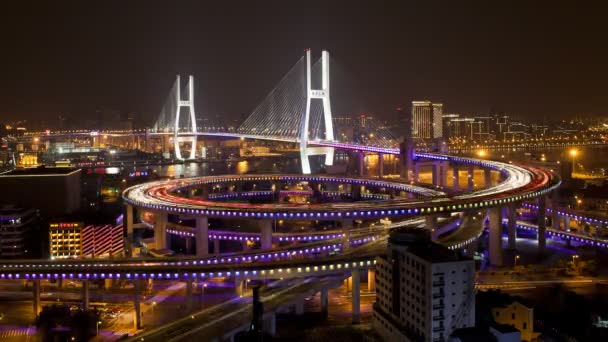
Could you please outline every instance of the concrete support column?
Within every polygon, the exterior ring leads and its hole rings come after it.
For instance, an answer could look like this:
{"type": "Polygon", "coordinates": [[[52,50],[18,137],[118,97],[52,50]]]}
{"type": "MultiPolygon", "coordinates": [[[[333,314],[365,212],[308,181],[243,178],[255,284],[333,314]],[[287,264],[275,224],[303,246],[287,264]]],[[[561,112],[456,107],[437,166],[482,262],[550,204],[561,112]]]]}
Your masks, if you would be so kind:
{"type": "Polygon", "coordinates": [[[164,212],[155,212],[154,231],[154,235],[155,245],[156,249],[168,249],[169,246],[166,229],[168,218],[168,214],[164,212]]]}
{"type": "Polygon", "coordinates": [[[383,153],[379,153],[378,156],[378,176],[380,179],[384,177],[384,155],[383,153]]]}
{"type": "Polygon", "coordinates": [[[554,190],[551,195],[551,228],[557,230],[561,229],[560,228],[559,211],[559,192],[556,190],[554,190]]]}
{"type": "Polygon", "coordinates": [[[125,213],[125,220],[127,232],[127,235],[129,242],[132,242],[133,234],[133,225],[134,209],[132,205],[128,204],[126,204],[125,213]]]}
{"type": "Polygon", "coordinates": [[[354,325],[360,323],[360,271],[357,269],[353,269],[351,273],[353,281],[352,282],[352,319],[354,325]]]}
{"type": "Polygon", "coordinates": [[[40,280],[38,279],[34,279],[33,281],[32,279],[33,303],[33,310],[34,314],[36,317],[40,314],[41,310],[40,293],[40,280]]]}
{"type": "Polygon", "coordinates": [[[236,278],[235,281],[235,289],[236,295],[240,297],[244,296],[246,288],[246,280],[244,279],[236,278]]]}
{"type": "Polygon", "coordinates": [[[420,166],[418,164],[414,163],[413,172],[413,181],[417,183],[419,180],[420,166]]]}
{"type": "Polygon", "coordinates": [[[508,214],[507,212],[508,218],[507,228],[508,230],[508,249],[511,250],[515,250],[516,248],[516,239],[517,235],[516,230],[516,217],[517,219],[516,204],[512,204],[508,206],[508,214]]]}
{"type": "Polygon", "coordinates": [[[272,337],[276,336],[276,313],[272,313],[263,319],[263,330],[264,332],[272,337]]]}
{"type": "Polygon", "coordinates": [[[358,174],[360,177],[364,176],[365,172],[365,155],[362,151],[358,151],[357,154],[357,166],[358,174]]]}
{"type": "Polygon", "coordinates": [[[272,247],[272,220],[260,220],[259,223],[261,234],[261,248],[264,249],[271,249],[272,247]]]}
{"type": "Polygon", "coordinates": [[[205,184],[203,184],[202,187],[202,191],[201,198],[205,200],[207,200],[209,197],[209,186],[205,184]]]}
{"type": "Polygon", "coordinates": [[[189,312],[192,310],[193,304],[193,283],[191,279],[187,279],[186,282],[186,288],[185,305],[186,311],[189,312]]]}
{"type": "Polygon", "coordinates": [[[564,216],[564,227],[563,229],[567,231],[569,231],[570,227],[570,217],[568,216],[564,216]]]}
{"type": "Polygon", "coordinates": [[[375,277],[375,270],[373,269],[368,269],[368,282],[367,280],[368,290],[370,292],[372,292],[376,290],[375,277]]]}
{"type": "Polygon", "coordinates": [[[137,331],[138,330],[142,329],[143,325],[142,323],[141,300],[141,281],[140,279],[136,279],[135,281],[134,279],[134,314],[133,312],[134,318],[134,327],[137,331]]]}
{"type": "Polygon", "coordinates": [[[303,315],[304,313],[304,300],[302,299],[298,299],[295,304],[295,314],[298,315],[303,315]]]}
{"type": "Polygon", "coordinates": [[[220,240],[216,238],[217,239],[213,240],[214,246],[214,254],[215,256],[219,256],[220,254],[220,240]]]}
{"type": "Polygon", "coordinates": [[[342,241],[342,247],[343,251],[344,251],[350,248],[350,230],[352,229],[353,225],[353,219],[347,218],[343,219],[342,219],[341,223],[343,236],[342,241]]]}
{"type": "Polygon", "coordinates": [[[440,162],[435,161],[432,165],[432,184],[436,186],[442,185],[440,183],[440,162]]]}
{"type": "Polygon", "coordinates": [[[322,313],[326,316],[327,316],[328,310],[328,290],[325,288],[320,291],[320,304],[322,313]]]}
{"type": "Polygon", "coordinates": [[[400,177],[405,178],[408,182],[412,181],[416,181],[414,177],[414,148],[414,144],[412,139],[406,137],[404,141],[400,146],[400,154],[399,158],[401,167],[400,173],[400,177]]]}
{"type": "Polygon", "coordinates": [[[425,224],[426,228],[429,232],[432,240],[436,240],[438,237],[437,232],[438,234],[438,219],[436,215],[426,215],[425,218],[425,224]]]}
{"type": "Polygon", "coordinates": [[[539,254],[543,254],[545,250],[546,246],[546,197],[543,196],[538,199],[538,250],[539,254]]]}
{"type": "Polygon", "coordinates": [[[89,310],[90,299],[89,288],[89,280],[83,280],[81,286],[82,284],[82,290],[81,288],[82,296],[82,304],[83,310],[89,310]]]}
{"type": "Polygon", "coordinates": [[[251,250],[251,248],[248,244],[248,240],[244,240],[242,241],[241,242],[242,251],[244,252],[247,252],[251,250]]]}
{"type": "Polygon", "coordinates": [[[459,169],[457,165],[453,165],[452,171],[453,173],[453,188],[454,190],[458,190],[460,189],[459,178],[459,169]]]}
{"type": "Polygon", "coordinates": [[[447,184],[447,174],[448,166],[447,162],[440,162],[439,175],[439,185],[443,187],[445,187],[447,184]]]}
{"type": "Polygon", "coordinates": [[[469,165],[468,170],[468,179],[467,190],[469,191],[473,191],[474,189],[474,181],[475,169],[474,165],[469,165]]]}
{"type": "Polygon", "coordinates": [[[485,168],[484,171],[484,185],[486,188],[491,186],[492,184],[492,176],[491,169],[485,168]]]}
{"type": "Polygon", "coordinates": [[[494,266],[502,266],[503,264],[502,237],[501,212],[499,207],[488,209],[489,223],[489,249],[490,263],[494,266]]]}
{"type": "Polygon", "coordinates": [[[196,229],[195,233],[196,245],[196,257],[207,257],[209,254],[208,226],[208,217],[204,216],[202,217],[196,217],[196,229]]]}
{"type": "Polygon", "coordinates": [[[361,195],[362,191],[361,188],[362,186],[358,184],[352,184],[351,186],[352,192],[351,190],[351,195],[353,199],[353,200],[357,201],[361,199],[361,195]]]}

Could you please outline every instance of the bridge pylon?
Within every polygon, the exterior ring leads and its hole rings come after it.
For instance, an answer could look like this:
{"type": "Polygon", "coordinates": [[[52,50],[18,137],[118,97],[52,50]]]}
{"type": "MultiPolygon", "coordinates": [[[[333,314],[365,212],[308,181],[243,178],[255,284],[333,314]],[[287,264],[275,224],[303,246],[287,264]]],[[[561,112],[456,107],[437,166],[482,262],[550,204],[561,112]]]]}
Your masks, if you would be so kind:
{"type": "Polygon", "coordinates": [[[183,136],[183,134],[191,133],[193,134],[197,133],[196,120],[194,106],[194,92],[193,75],[189,76],[185,91],[187,94],[187,99],[182,99],[181,94],[180,75],[177,75],[176,82],[177,85],[175,93],[177,106],[176,111],[174,130],[174,150],[176,159],[183,160],[179,145],[180,142],[190,142],[192,147],[188,159],[196,159],[196,151],[197,137],[196,135],[190,136],[183,136]],[[180,136],[179,125],[180,113],[182,108],[188,108],[190,119],[190,128],[191,132],[182,132],[180,136]]]}
{"type": "Polygon", "coordinates": [[[324,50],[321,57],[322,69],[321,73],[322,81],[321,89],[313,89],[311,77],[311,51],[307,48],[306,53],[306,111],[302,117],[300,137],[300,153],[302,169],[303,174],[311,174],[310,163],[308,157],[312,155],[325,155],[325,165],[329,166],[333,165],[334,151],[334,147],[308,147],[309,135],[309,127],[311,112],[311,103],[313,99],[321,99],[323,106],[323,112],[325,131],[325,141],[334,141],[334,134],[331,110],[330,95],[329,53],[324,50]]]}

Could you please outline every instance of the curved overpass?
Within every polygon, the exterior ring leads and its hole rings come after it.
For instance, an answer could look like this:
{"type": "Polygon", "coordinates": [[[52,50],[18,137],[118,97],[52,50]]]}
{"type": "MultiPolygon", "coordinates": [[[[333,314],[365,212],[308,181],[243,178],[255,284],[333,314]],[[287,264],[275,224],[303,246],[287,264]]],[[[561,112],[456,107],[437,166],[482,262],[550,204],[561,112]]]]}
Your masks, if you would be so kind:
{"type": "Polygon", "coordinates": [[[343,177],[294,175],[237,175],[202,177],[148,183],[134,186],[125,190],[122,197],[126,203],[153,211],[187,215],[226,218],[248,218],[294,220],[299,219],[329,219],[352,218],[398,217],[485,208],[526,200],[543,195],[559,186],[560,179],[552,173],[544,170],[499,162],[435,154],[418,154],[419,157],[449,161],[457,163],[470,164],[499,171],[505,180],[498,184],[487,188],[455,196],[448,196],[444,193],[400,182],[343,177]],[[213,184],[219,182],[245,182],[248,181],[283,181],[338,182],[347,184],[383,187],[399,191],[413,192],[425,197],[415,200],[400,198],[380,202],[368,201],[352,203],[295,205],[291,204],[264,204],[224,203],[206,199],[194,198],[186,198],[178,195],[177,191],[204,184],[213,184]]]}

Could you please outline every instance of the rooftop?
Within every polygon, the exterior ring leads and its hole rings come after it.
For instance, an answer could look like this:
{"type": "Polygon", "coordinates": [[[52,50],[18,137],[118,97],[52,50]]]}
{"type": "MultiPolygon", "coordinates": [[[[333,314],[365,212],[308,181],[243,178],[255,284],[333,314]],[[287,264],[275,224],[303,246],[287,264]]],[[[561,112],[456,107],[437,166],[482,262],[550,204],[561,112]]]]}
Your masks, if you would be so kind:
{"type": "Polygon", "coordinates": [[[390,233],[389,242],[392,245],[405,246],[409,252],[417,256],[422,259],[427,260],[433,263],[450,262],[454,261],[469,260],[466,258],[461,256],[456,252],[449,249],[430,240],[429,234],[427,230],[418,228],[402,228],[394,230],[390,233]]]}

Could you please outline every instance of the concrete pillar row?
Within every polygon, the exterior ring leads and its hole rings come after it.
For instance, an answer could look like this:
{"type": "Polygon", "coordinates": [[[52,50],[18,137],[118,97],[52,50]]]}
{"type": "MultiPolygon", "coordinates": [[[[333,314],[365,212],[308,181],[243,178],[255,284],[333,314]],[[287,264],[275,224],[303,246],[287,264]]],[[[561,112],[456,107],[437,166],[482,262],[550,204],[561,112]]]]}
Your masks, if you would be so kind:
{"type": "Polygon", "coordinates": [[[342,242],[342,247],[343,251],[344,251],[350,248],[350,230],[352,229],[353,225],[353,219],[349,218],[343,218],[341,222],[342,232],[344,236],[343,235],[342,242]]]}
{"type": "Polygon", "coordinates": [[[272,337],[276,336],[276,313],[271,313],[264,318],[263,323],[263,330],[264,332],[272,337]]]}
{"type": "Polygon", "coordinates": [[[90,302],[89,280],[83,280],[81,285],[82,285],[81,291],[82,293],[82,304],[83,310],[89,310],[90,302]]]}
{"type": "Polygon", "coordinates": [[[552,192],[551,197],[551,228],[556,230],[560,230],[559,209],[559,194],[557,190],[556,190],[552,192]]]}
{"type": "Polygon", "coordinates": [[[260,220],[259,223],[261,234],[261,248],[264,249],[271,249],[272,247],[272,220],[260,220]]]}
{"type": "Polygon", "coordinates": [[[453,188],[454,190],[458,190],[460,189],[459,178],[459,168],[458,166],[454,164],[452,169],[453,177],[453,188]]]}
{"type": "Polygon", "coordinates": [[[40,314],[41,310],[40,291],[40,280],[38,279],[34,279],[33,281],[32,279],[33,303],[33,310],[34,314],[36,317],[40,314]]]}
{"type": "Polygon", "coordinates": [[[384,176],[384,155],[383,153],[379,153],[378,156],[378,174],[379,178],[383,178],[384,176]]]}
{"type": "Polygon", "coordinates": [[[373,269],[368,269],[368,281],[367,283],[369,292],[373,292],[376,290],[375,277],[375,270],[373,269]]]}
{"type": "Polygon", "coordinates": [[[417,183],[419,182],[420,178],[419,176],[420,172],[420,168],[419,164],[415,163],[414,162],[413,173],[413,181],[417,183]]]}
{"type": "Polygon", "coordinates": [[[439,185],[443,187],[445,187],[447,184],[447,177],[449,164],[446,162],[440,162],[439,177],[439,185]]]}
{"type": "Polygon", "coordinates": [[[497,266],[499,267],[503,265],[502,233],[501,212],[501,208],[497,207],[488,209],[489,223],[489,248],[490,262],[493,266],[497,266]]]}
{"type": "Polygon", "coordinates": [[[131,204],[126,204],[125,213],[125,221],[127,232],[127,236],[129,241],[131,242],[133,237],[133,225],[134,219],[133,221],[134,213],[134,208],[131,204]]]}
{"type": "Polygon", "coordinates": [[[544,254],[546,246],[546,198],[547,197],[543,196],[538,199],[538,237],[537,235],[538,243],[538,254],[544,254]]]}
{"type": "Polygon", "coordinates": [[[486,188],[491,186],[492,184],[492,176],[491,169],[485,168],[484,171],[484,185],[486,188]]]}
{"type": "Polygon", "coordinates": [[[138,330],[142,329],[143,325],[142,319],[141,302],[141,279],[135,279],[134,282],[134,327],[137,331],[138,330]]]}
{"type": "Polygon", "coordinates": [[[214,241],[213,239],[214,247],[214,254],[215,256],[219,256],[220,254],[220,241],[219,239],[215,239],[214,241]]]}
{"type": "Polygon", "coordinates": [[[209,254],[209,250],[208,227],[208,217],[204,216],[200,217],[196,217],[196,229],[195,233],[196,245],[196,257],[207,257],[209,254]]]}
{"type": "Polygon", "coordinates": [[[324,315],[327,315],[328,311],[328,290],[325,288],[321,290],[320,295],[320,300],[321,310],[324,315]]]}
{"type": "Polygon", "coordinates": [[[246,280],[241,278],[235,278],[235,289],[236,295],[240,297],[244,296],[246,289],[246,280]]]}
{"type": "Polygon", "coordinates": [[[164,212],[156,212],[154,222],[154,232],[155,248],[160,250],[161,249],[169,249],[169,241],[167,235],[166,229],[168,220],[168,214],[164,212]]]}
{"type": "Polygon", "coordinates": [[[358,175],[361,177],[363,177],[365,173],[365,155],[362,151],[358,151],[357,154],[357,165],[358,175]]]}
{"type": "Polygon", "coordinates": [[[474,181],[475,169],[474,165],[469,165],[468,170],[468,177],[467,189],[469,192],[474,190],[474,181]]]}
{"type": "Polygon", "coordinates": [[[508,250],[516,250],[516,239],[517,235],[516,228],[516,223],[517,215],[516,208],[517,210],[515,203],[508,206],[507,216],[508,215],[507,229],[508,231],[508,250]]]}
{"type": "Polygon", "coordinates": [[[189,312],[192,310],[193,304],[193,283],[191,279],[187,279],[186,282],[186,288],[185,305],[186,311],[189,312]]]}
{"type": "Polygon", "coordinates": [[[360,323],[360,272],[358,269],[354,269],[351,271],[352,285],[352,321],[354,325],[360,323]]]}
{"type": "Polygon", "coordinates": [[[440,172],[441,165],[439,161],[434,161],[432,164],[432,184],[436,186],[440,186],[441,184],[440,180],[441,176],[441,170],[440,172]]]}
{"type": "Polygon", "coordinates": [[[301,299],[296,300],[295,305],[295,314],[298,315],[303,315],[304,313],[304,302],[303,298],[299,298],[301,299]]]}

